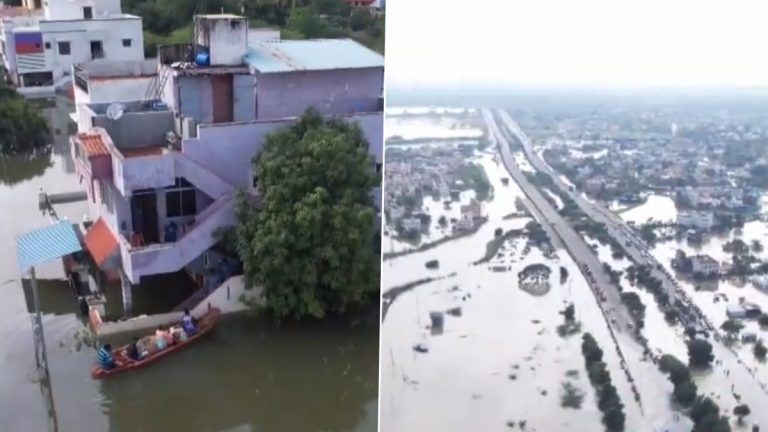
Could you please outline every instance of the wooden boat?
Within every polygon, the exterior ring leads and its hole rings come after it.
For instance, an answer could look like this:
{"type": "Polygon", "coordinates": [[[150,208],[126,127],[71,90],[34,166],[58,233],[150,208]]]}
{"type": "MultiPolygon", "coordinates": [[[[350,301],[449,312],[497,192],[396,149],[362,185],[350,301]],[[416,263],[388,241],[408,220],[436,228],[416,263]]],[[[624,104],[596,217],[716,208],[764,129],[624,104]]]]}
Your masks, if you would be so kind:
{"type": "Polygon", "coordinates": [[[165,348],[161,350],[154,350],[145,357],[137,361],[132,360],[125,355],[128,345],[114,349],[112,353],[114,359],[123,365],[110,370],[105,370],[96,365],[91,368],[91,372],[92,378],[97,379],[108,378],[123,372],[144,367],[156,362],[178,351],[182,350],[212,331],[221,315],[221,310],[213,306],[204,316],[197,321],[198,332],[191,336],[186,341],[176,341],[165,348]]]}

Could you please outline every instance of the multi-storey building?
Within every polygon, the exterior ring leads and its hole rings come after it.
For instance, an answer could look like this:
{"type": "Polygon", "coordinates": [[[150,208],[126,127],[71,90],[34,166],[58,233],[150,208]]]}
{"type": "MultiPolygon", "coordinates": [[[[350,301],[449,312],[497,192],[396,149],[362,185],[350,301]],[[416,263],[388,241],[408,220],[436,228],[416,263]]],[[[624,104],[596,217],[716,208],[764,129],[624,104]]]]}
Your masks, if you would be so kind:
{"type": "Polygon", "coordinates": [[[24,0],[23,6],[3,15],[0,21],[0,54],[6,77],[23,92],[30,93],[41,89],[50,89],[65,75],[69,73],[73,64],[95,59],[128,60],[140,60],[144,58],[142,24],[141,17],[122,13],[120,0],[24,0]]]}
{"type": "MultiPolygon", "coordinates": [[[[159,47],[159,72],[149,85],[151,98],[144,100],[125,100],[120,103],[77,101],[78,134],[71,139],[73,156],[88,193],[94,225],[86,235],[86,244],[99,265],[119,267],[124,277],[124,298],[130,295],[130,284],[138,283],[143,277],[186,269],[195,275],[211,265],[214,231],[234,223],[234,193],[242,188],[257,194],[258,179],[252,171],[251,160],[260,150],[267,134],[289,125],[309,107],[314,107],[323,114],[336,116],[358,123],[368,140],[377,171],[381,169],[383,138],[383,57],[351,40],[282,41],[273,39],[249,41],[246,18],[230,15],[195,16],[195,44],[159,47]]],[[[76,98],[85,101],[98,88],[95,76],[109,75],[101,64],[96,75],[94,65],[78,65],[74,72],[76,98]]],[[[122,86],[142,87],[141,73],[127,76],[119,73],[122,86]]],[[[380,190],[375,190],[376,201],[380,207],[380,190]]],[[[126,63],[115,63],[115,68],[124,68],[126,63]]]]}

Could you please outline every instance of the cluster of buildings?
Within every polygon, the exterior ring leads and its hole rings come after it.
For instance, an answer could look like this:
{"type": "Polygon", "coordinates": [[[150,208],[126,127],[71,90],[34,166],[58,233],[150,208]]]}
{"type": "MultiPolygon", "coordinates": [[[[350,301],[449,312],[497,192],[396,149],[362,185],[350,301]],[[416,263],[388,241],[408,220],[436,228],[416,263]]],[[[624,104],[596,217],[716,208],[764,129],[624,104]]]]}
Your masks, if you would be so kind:
{"type": "Polygon", "coordinates": [[[0,67],[3,71],[4,79],[18,87],[20,92],[30,95],[40,92],[50,93],[55,85],[69,80],[68,76],[73,65],[93,60],[105,60],[140,61],[144,59],[144,45],[142,29],[142,21],[140,17],[122,12],[120,0],[24,0],[21,7],[0,6],[0,67]]]}
{"type": "Polygon", "coordinates": [[[685,228],[703,230],[705,231],[711,229],[715,224],[714,214],[712,211],[692,210],[678,210],[676,221],[678,225],[685,228]]]}
{"type": "MultiPolygon", "coordinates": [[[[388,148],[387,165],[385,174],[386,190],[385,202],[388,216],[387,223],[394,227],[399,227],[404,231],[420,231],[427,228],[423,221],[429,219],[423,214],[422,205],[424,197],[433,197],[443,202],[460,200],[460,192],[468,188],[457,174],[462,166],[467,165],[467,153],[450,146],[443,148],[426,146],[415,149],[401,149],[394,147],[388,148]]],[[[454,226],[457,230],[471,230],[482,217],[482,204],[473,199],[467,204],[461,206],[461,213],[454,226]]]]}
{"type": "MultiPolygon", "coordinates": [[[[157,60],[142,58],[141,20],[133,16],[124,20],[136,22],[138,32],[124,48],[136,47],[138,54],[124,57],[106,41],[130,38],[119,27],[107,22],[103,31],[80,30],[82,40],[101,38],[104,56],[84,55],[71,39],[71,61],[60,62],[54,52],[68,32],[45,32],[47,19],[36,17],[45,58],[44,69],[51,79],[69,67],[76,110],[70,115],[77,125],[77,134],[69,139],[76,172],[87,194],[91,222],[84,235],[84,244],[98,267],[122,279],[124,308],[130,310],[132,286],[153,275],[185,271],[199,282],[225,258],[215,251],[217,231],[234,223],[235,193],[245,190],[258,200],[260,182],[251,162],[270,133],[290,125],[311,106],[323,114],[358,123],[367,139],[375,170],[382,171],[384,57],[349,39],[307,40],[281,40],[277,34],[249,29],[246,17],[220,14],[194,16],[194,39],[185,44],[160,46],[157,60]]],[[[49,0],[44,2],[45,16],[65,2],[74,26],[101,19],[120,20],[118,0],[49,0]],[[73,16],[75,8],[88,16],[73,16]]],[[[19,68],[19,56],[2,58],[13,65],[12,74],[24,85],[28,69],[19,68]]],[[[24,32],[3,20],[6,36],[24,32]]],[[[372,191],[380,210],[381,188],[372,191]]],[[[14,44],[9,52],[20,54],[14,44]]]]}
{"type": "MultiPolygon", "coordinates": [[[[655,190],[675,196],[678,207],[711,213],[753,213],[759,210],[761,192],[752,177],[752,167],[767,163],[765,157],[755,156],[736,163],[734,154],[741,141],[745,141],[745,148],[750,148],[749,142],[765,138],[768,131],[754,127],[748,129],[731,119],[703,118],[697,123],[684,122],[679,126],[669,120],[686,113],[652,113],[639,111],[633,114],[608,112],[547,125],[545,118],[537,119],[539,133],[548,134],[544,156],[548,163],[566,175],[575,186],[593,197],[607,201],[617,200],[628,203],[639,202],[644,194],[655,190]],[[553,127],[557,132],[557,136],[551,137],[553,127]]],[[[682,225],[704,228],[712,226],[713,220],[706,213],[693,212],[682,215],[682,225]]]]}
{"type": "Polygon", "coordinates": [[[466,164],[466,159],[463,154],[452,149],[433,147],[425,147],[417,149],[398,149],[391,146],[388,150],[388,161],[385,173],[385,181],[387,185],[385,198],[387,211],[389,215],[389,222],[393,222],[420,209],[422,197],[428,195],[436,196],[442,201],[451,200],[452,192],[455,197],[461,191],[456,183],[455,174],[461,166],[466,164]]]}

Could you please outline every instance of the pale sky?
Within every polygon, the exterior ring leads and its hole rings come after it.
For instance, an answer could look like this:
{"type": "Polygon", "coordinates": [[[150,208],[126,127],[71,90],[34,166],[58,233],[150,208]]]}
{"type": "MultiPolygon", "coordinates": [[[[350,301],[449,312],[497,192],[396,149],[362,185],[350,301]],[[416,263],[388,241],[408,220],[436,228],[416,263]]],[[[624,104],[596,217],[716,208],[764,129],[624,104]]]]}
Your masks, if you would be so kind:
{"type": "Polygon", "coordinates": [[[435,84],[475,84],[583,86],[768,86],[768,1],[713,0],[387,0],[386,56],[386,82],[392,86],[435,84]]]}

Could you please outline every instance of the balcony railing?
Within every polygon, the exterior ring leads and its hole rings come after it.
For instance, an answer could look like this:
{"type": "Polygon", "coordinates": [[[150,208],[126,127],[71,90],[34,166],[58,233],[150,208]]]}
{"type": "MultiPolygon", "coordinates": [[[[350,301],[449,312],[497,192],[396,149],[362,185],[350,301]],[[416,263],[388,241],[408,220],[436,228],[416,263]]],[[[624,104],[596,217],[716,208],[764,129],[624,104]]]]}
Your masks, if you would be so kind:
{"type": "Polygon", "coordinates": [[[191,49],[192,44],[188,43],[182,43],[184,44],[158,45],[158,58],[161,65],[169,65],[176,62],[190,62],[194,61],[194,49],[191,49]]]}

